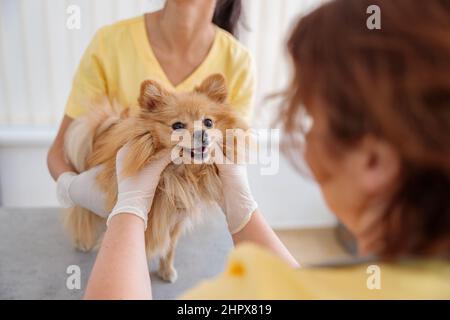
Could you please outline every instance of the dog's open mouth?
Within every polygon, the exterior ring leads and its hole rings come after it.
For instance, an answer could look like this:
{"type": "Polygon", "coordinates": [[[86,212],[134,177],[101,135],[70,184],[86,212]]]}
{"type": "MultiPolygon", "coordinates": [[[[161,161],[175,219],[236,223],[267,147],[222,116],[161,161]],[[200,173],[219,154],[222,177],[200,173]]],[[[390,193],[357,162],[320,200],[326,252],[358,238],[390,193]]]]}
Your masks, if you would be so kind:
{"type": "Polygon", "coordinates": [[[200,146],[202,147],[192,148],[184,148],[184,151],[192,156],[191,157],[191,158],[200,160],[204,160],[208,158],[208,156],[209,146],[200,146]]]}

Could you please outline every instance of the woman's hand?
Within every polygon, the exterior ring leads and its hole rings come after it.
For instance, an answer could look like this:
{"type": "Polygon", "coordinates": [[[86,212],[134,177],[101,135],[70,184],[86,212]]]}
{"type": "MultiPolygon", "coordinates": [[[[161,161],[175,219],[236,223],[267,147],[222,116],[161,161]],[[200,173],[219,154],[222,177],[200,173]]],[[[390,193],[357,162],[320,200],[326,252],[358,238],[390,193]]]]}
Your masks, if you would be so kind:
{"type": "Polygon", "coordinates": [[[66,208],[76,206],[82,207],[87,209],[102,217],[106,217],[109,213],[105,208],[105,203],[106,195],[99,187],[96,182],[96,176],[102,167],[95,167],[80,174],[77,174],[72,166],[66,162],[64,154],[64,137],[68,128],[73,121],[73,119],[65,115],[59,128],[57,136],[48,153],[47,160],[49,171],[52,176],[57,182],[57,198],[61,206],[66,208]]]}
{"type": "Polygon", "coordinates": [[[123,213],[133,214],[143,219],[145,227],[147,226],[148,213],[151,207],[153,200],[160,178],[161,173],[171,161],[171,154],[170,150],[163,150],[155,156],[153,160],[137,174],[132,176],[124,176],[123,171],[124,161],[127,155],[129,147],[126,145],[118,151],[116,158],[116,172],[118,188],[118,193],[117,202],[107,220],[107,226],[112,218],[117,215],[123,213]]]}
{"type": "Polygon", "coordinates": [[[216,164],[223,187],[223,201],[220,205],[225,214],[229,230],[232,235],[236,234],[244,228],[250,220],[251,216],[258,206],[252,195],[247,176],[247,169],[245,164],[237,164],[224,162],[225,164],[216,164]]]}
{"type": "Polygon", "coordinates": [[[118,190],[118,198],[115,206],[107,221],[108,227],[106,231],[92,272],[86,290],[85,299],[150,299],[152,295],[145,245],[145,237],[142,227],[142,220],[147,226],[147,215],[150,209],[162,172],[171,160],[171,150],[165,150],[155,155],[154,159],[138,173],[132,176],[123,176],[124,163],[130,148],[126,145],[118,151],[116,158],[116,171],[118,190]]]}
{"type": "Polygon", "coordinates": [[[79,174],[70,171],[62,173],[57,180],[57,197],[60,205],[66,208],[72,207],[76,205],[89,210],[98,215],[106,218],[109,212],[105,208],[105,202],[106,196],[105,194],[96,183],[96,177],[102,166],[97,166],[79,174]]]}

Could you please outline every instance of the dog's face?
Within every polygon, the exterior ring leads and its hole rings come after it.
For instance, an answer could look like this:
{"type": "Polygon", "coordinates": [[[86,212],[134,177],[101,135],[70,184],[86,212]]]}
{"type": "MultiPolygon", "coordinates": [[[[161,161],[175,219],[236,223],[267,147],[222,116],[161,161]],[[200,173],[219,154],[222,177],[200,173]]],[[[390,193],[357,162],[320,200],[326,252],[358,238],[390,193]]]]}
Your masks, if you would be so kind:
{"type": "Polygon", "coordinates": [[[178,145],[185,152],[193,158],[205,161],[209,158],[212,144],[217,142],[222,143],[216,140],[226,136],[225,131],[229,129],[242,128],[246,126],[239,120],[226,102],[227,94],[226,82],[223,76],[219,74],[214,74],[206,79],[190,93],[170,93],[154,80],[147,80],[142,83],[139,102],[141,109],[139,125],[148,126],[148,130],[156,137],[157,143],[160,148],[169,148],[178,145]]]}

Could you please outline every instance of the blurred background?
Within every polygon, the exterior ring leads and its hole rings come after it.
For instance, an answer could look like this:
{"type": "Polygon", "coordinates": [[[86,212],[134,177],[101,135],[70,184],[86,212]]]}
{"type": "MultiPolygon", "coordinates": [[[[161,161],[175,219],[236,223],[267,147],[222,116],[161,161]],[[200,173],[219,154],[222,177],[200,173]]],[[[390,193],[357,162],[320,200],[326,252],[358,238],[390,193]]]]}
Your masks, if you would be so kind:
{"type": "MultiPolygon", "coordinates": [[[[55,184],[51,179],[46,166],[46,154],[61,119],[75,69],[84,50],[96,30],[103,25],[159,9],[165,2],[158,0],[0,0],[0,206],[5,207],[39,208],[56,207],[55,184]],[[65,26],[72,4],[80,7],[81,29],[70,29],[65,26]]],[[[308,12],[324,1],[317,0],[244,0],[244,13],[239,38],[252,52],[256,63],[257,87],[253,125],[258,128],[266,128],[270,125],[278,101],[266,101],[265,97],[284,88],[290,75],[285,52],[285,42],[292,24],[299,16],[308,12]]],[[[278,229],[333,226],[335,221],[326,208],[314,183],[297,175],[285,158],[280,157],[280,169],[276,175],[262,176],[257,166],[250,167],[250,181],[257,201],[272,226],[278,229]]]]}

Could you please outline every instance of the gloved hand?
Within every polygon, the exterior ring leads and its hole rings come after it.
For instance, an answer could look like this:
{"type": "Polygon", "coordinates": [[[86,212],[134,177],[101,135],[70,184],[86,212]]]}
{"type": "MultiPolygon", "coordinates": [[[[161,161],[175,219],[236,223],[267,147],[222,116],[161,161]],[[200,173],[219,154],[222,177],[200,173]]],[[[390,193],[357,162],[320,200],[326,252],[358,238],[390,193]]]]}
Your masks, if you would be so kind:
{"type": "Polygon", "coordinates": [[[125,158],[129,148],[127,144],[118,151],[116,158],[116,173],[118,185],[118,195],[116,204],[107,219],[107,225],[116,214],[127,213],[133,214],[143,219],[145,227],[147,227],[148,213],[151,208],[153,200],[160,178],[161,173],[171,161],[171,150],[163,150],[145,167],[137,174],[132,176],[124,176],[122,173],[125,158]]]}
{"type": "Polygon", "coordinates": [[[72,207],[76,205],[82,207],[91,211],[102,217],[106,217],[109,213],[105,208],[106,195],[100,188],[95,181],[96,176],[101,169],[101,166],[97,166],[79,174],[72,172],[66,172],[60,175],[57,180],[57,198],[62,207],[67,208],[72,207]]]}
{"type": "Polygon", "coordinates": [[[237,164],[224,162],[223,164],[215,163],[219,170],[219,174],[223,187],[223,203],[219,203],[225,214],[229,230],[232,235],[242,230],[249,221],[253,212],[257,209],[258,206],[252,195],[247,176],[247,169],[245,164],[237,164]]]}

